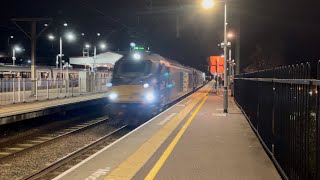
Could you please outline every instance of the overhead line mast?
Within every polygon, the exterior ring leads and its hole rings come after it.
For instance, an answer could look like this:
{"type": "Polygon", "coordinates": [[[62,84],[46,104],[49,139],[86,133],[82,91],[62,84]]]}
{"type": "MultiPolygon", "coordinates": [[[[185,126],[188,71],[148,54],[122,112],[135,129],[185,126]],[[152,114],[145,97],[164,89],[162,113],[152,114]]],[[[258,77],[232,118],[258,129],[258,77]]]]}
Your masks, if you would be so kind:
{"type": "Polygon", "coordinates": [[[35,68],[36,62],[36,41],[39,36],[49,27],[45,25],[39,33],[37,33],[37,23],[40,22],[44,21],[48,22],[48,20],[51,24],[52,19],[50,18],[14,18],[16,19],[12,19],[12,20],[17,27],[31,40],[31,76],[32,84],[31,91],[32,95],[35,95],[36,93],[36,78],[37,80],[36,73],[36,66],[35,68]],[[19,26],[17,22],[27,22],[31,23],[31,34],[29,34],[20,26],[19,26]]]}

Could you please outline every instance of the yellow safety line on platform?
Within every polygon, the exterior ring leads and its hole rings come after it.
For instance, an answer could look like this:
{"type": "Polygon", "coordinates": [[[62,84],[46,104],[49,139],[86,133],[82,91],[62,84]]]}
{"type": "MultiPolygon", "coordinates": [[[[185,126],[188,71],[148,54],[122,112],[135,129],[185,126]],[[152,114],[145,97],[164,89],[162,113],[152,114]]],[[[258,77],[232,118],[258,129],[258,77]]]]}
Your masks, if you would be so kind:
{"type": "Polygon", "coordinates": [[[205,97],[204,99],[194,112],[190,117],[186,123],[181,129],[173,140],[165,151],[157,162],[146,177],[145,176],[145,180],[153,180],[170,155],[175,147],[186,130],[193,120],[195,116],[196,116],[203,105],[208,97],[205,97]]]}
{"type": "Polygon", "coordinates": [[[131,179],[143,166],[152,156],[170,135],[187,116],[190,112],[198,103],[203,97],[207,95],[210,90],[210,86],[207,86],[205,92],[198,92],[194,94],[191,98],[192,102],[184,108],[172,119],[162,128],[156,133],[147,141],[131,155],[117,167],[107,176],[103,179],[110,180],[131,179]],[[196,97],[194,96],[200,94],[205,94],[202,96],[196,97]]]}

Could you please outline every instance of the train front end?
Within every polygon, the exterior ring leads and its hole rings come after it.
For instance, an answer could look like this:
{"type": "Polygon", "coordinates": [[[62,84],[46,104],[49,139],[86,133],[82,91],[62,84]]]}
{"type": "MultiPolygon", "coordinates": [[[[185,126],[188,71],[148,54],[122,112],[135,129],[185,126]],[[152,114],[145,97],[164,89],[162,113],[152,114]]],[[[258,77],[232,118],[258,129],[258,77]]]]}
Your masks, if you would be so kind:
{"type": "Polygon", "coordinates": [[[116,118],[123,118],[128,119],[136,117],[145,117],[154,114],[157,110],[159,102],[159,95],[156,87],[157,82],[155,69],[154,65],[152,61],[140,58],[130,56],[120,59],[115,65],[112,80],[108,86],[110,87],[107,95],[109,102],[107,106],[107,110],[110,116],[116,118]]]}

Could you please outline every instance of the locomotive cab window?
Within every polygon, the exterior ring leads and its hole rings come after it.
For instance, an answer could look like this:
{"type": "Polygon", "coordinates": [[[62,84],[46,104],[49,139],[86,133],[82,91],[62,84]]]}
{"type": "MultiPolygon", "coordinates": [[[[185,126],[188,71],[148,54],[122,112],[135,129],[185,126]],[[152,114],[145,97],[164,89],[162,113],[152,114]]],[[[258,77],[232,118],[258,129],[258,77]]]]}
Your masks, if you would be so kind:
{"type": "Polygon", "coordinates": [[[115,75],[119,75],[129,77],[133,77],[144,76],[150,74],[150,72],[152,64],[151,62],[146,60],[144,61],[131,61],[127,60],[129,61],[124,61],[118,64],[118,65],[114,70],[115,75]]]}

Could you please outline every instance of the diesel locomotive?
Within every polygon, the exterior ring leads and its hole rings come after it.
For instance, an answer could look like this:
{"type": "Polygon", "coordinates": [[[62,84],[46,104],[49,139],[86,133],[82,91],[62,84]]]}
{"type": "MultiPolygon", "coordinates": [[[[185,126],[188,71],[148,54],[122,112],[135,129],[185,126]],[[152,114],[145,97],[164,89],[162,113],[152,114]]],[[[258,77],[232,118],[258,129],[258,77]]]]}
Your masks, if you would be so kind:
{"type": "Polygon", "coordinates": [[[108,84],[109,88],[107,95],[109,102],[107,106],[107,111],[111,117],[121,117],[126,116],[129,120],[136,116],[136,117],[152,115],[160,111],[174,101],[192,92],[203,85],[205,81],[205,74],[193,68],[184,66],[177,62],[150,52],[135,51],[125,56],[115,64],[111,82],[108,84]]]}

